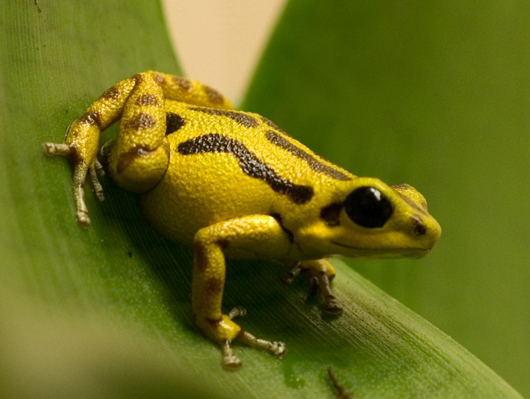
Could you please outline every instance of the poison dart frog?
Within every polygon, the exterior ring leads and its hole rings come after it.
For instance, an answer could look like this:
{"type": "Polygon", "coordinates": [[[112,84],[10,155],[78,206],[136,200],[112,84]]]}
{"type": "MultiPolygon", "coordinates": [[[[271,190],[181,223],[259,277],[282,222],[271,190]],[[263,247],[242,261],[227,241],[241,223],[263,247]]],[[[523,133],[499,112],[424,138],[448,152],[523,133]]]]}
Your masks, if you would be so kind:
{"type": "Polygon", "coordinates": [[[376,178],[358,177],[319,156],[287,134],[267,118],[254,113],[237,111],[225,97],[210,87],[194,80],[149,70],[119,82],[103,93],[69,128],[64,143],[43,143],[46,154],[68,156],[74,168],[73,191],[79,227],[86,228],[90,225],[83,189],[86,178],[90,181],[98,199],[104,200],[103,190],[97,178],[106,170],[116,184],[127,190],[137,193],[145,216],[156,230],[174,241],[194,247],[191,299],[194,323],[209,338],[221,346],[223,368],[230,370],[238,369],[242,363],[233,353],[231,344],[234,339],[282,358],[286,351],[286,344],[257,338],[241,328],[232,320],[239,312],[222,313],[222,300],[225,278],[225,258],[280,260],[293,268],[284,281],[290,282],[300,273],[307,274],[322,293],[324,311],[339,314],[342,309],[329,287],[335,275],[334,268],[326,258],[335,255],[359,258],[423,257],[433,248],[441,233],[440,224],[428,213],[425,198],[408,184],[388,185],[376,178]],[[99,134],[120,119],[118,135],[99,149],[99,134]]]}

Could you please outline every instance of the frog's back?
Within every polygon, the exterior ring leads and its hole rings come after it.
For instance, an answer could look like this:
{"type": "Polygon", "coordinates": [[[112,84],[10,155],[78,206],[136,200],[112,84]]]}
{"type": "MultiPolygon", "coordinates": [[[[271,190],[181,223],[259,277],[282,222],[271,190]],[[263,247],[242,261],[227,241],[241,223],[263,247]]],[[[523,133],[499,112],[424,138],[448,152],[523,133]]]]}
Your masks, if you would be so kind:
{"type": "Polygon", "coordinates": [[[153,190],[142,196],[143,211],[153,224],[170,238],[183,243],[190,243],[198,229],[220,221],[251,214],[279,214],[291,207],[301,207],[309,205],[319,193],[329,187],[329,181],[340,182],[350,180],[355,176],[323,159],[286,134],[269,120],[256,114],[199,107],[167,100],[167,131],[170,148],[170,163],[164,178],[153,190]]]}

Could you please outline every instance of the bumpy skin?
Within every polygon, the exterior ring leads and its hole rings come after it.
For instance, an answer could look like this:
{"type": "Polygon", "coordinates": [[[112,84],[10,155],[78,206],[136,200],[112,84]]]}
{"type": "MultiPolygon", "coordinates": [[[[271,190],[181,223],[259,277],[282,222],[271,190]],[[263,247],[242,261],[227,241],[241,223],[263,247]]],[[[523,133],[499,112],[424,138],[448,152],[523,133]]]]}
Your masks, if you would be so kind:
{"type": "Polygon", "coordinates": [[[289,136],[269,120],[257,114],[235,111],[230,103],[214,89],[195,81],[149,70],[121,82],[104,92],[70,128],[64,144],[44,143],[47,154],[68,155],[74,166],[74,195],[79,225],[87,228],[89,220],[83,197],[83,184],[88,174],[100,200],[104,197],[95,173],[100,169],[96,158],[100,131],[121,118],[118,136],[102,147],[102,157],[113,180],[124,189],[139,193],[145,215],[155,228],[172,240],[195,247],[192,290],[192,306],[196,325],[210,338],[223,348],[225,369],[236,369],[242,363],[231,353],[230,342],[236,338],[279,356],[285,353],[284,344],[259,340],[243,330],[221,311],[225,271],[225,257],[278,259],[294,266],[289,281],[301,272],[309,275],[323,292],[325,310],[334,313],[341,312],[329,287],[329,282],[335,275],[333,268],[325,258],[332,255],[369,258],[392,257],[420,257],[428,253],[440,236],[440,227],[434,218],[428,214],[425,198],[409,185],[390,186],[375,178],[358,177],[322,158],[289,136]],[[384,199],[384,218],[375,222],[356,215],[361,208],[373,213],[371,206],[352,199],[353,193],[368,189],[377,201],[384,199]]]}

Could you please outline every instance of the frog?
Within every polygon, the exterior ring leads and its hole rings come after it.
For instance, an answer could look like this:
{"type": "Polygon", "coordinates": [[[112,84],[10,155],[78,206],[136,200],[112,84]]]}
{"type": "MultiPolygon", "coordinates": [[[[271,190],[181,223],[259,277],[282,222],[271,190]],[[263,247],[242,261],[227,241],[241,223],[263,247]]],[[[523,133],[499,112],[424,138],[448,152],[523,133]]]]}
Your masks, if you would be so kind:
{"type": "Polygon", "coordinates": [[[289,285],[300,273],[308,276],[314,291],[320,291],[323,312],[338,315],[343,310],[330,286],[337,273],[328,258],[339,256],[354,258],[421,258],[431,251],[441,233],[440,224],[428,213],[425,197],[408,184],[389,185],[375,177],[359,177],[318,155],[289,135],[269,119],[256,113],[236,110],[229,100],[217,90],[196,80],[155,71],[146,71],[116,83],[92,103],[69,127],[63,143],[43,143],[45,154],[67,156],[73,167],[72,188],[78,226],[88,229],[90,221],[84,194],[85,181],[89,181],[98,200],[104,201],[104,193],[99,178],[106,174],[121,188],[138,194],[141,209],[150,224],[165,237],[193,249],[191,308],[195,326],[221,348],[223,369],[236,371],[243,364],[232,349],[233,342],[238,341],[281,358],[287,351],[285,343],[258,338],[235,323],[234,318],[245,313],[239,307],[225,314],[222,307],[227,259],[264,259],[284,263],[290,270],[283,280],[289,285]],[[99,147],[100,133],[119,120],[117,136],[99,147]]]}

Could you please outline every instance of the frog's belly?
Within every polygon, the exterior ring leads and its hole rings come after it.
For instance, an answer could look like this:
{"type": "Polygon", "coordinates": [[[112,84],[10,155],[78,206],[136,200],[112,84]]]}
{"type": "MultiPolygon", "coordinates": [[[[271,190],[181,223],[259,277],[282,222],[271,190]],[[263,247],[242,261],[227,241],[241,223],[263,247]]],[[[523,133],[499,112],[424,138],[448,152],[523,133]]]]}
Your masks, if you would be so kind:
{"type": "Polygon", "coordinates": [[[184,155],[172,152],[169,168],[161,182],[151,191],[141,196],[141,204],[145,215],[152,225],[165,236],[180,243],[188,245],[192,243],[194,235],[201,228],[225,220],[253,214],[269,214],[274,213],[275,192],[261,179],[249,176],[243,172],[235,157],[227,153],[204,153],[184,155]]]}

